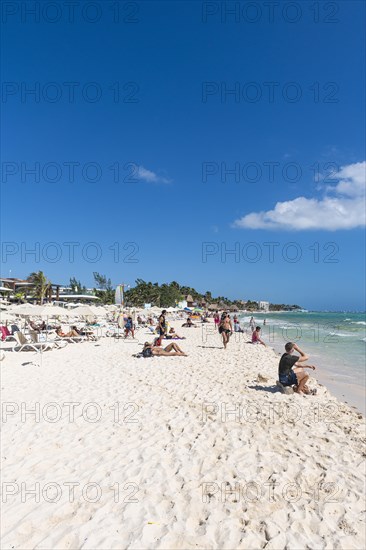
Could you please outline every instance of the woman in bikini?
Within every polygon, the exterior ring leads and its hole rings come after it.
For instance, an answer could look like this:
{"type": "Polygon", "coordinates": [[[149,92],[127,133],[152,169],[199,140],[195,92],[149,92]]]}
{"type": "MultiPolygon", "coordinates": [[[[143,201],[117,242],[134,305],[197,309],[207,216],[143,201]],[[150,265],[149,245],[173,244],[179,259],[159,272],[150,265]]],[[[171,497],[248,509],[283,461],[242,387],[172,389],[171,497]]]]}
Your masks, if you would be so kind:
{"type": "Polygon", "coordinates": [[[227,314],[226,314],[222,316],[221,321],[219,327],[219,332],[222,336],[223,341],[224,349],[226,349],[228,343],[231,335],[233,331],[231,320],[229,315],[227,314]]]}
{"type": "Polygon", "coordinates": [[[166,348],[157,347],[152,344],[145,342],[144,347],[142,353],[144,357],[157,356],[187,356],[176,343],[172,343],[165,347],[166,348]]]}

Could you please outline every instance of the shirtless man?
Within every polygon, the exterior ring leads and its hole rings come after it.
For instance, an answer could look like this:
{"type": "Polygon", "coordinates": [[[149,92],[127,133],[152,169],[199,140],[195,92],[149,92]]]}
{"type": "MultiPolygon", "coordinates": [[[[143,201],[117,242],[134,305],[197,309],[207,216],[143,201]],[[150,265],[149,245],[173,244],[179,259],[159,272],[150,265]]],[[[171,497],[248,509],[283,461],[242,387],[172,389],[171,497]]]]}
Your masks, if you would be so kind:
{"type": "Polygon", "coordinates": [[[298,364],[308,360],[309,356],[304,353],[296,344],[290,342],[285,345],[286,352],[281,357],[279,365],[279,381],[284,386],[297,386],[293,389],[299,393],[310,393],[306,385],[306,384],[310,376],[303,371],[304,368],[309,368],[315,371],[315,366],[303,365],[298,364]],[[292,355],[293,351],[300,353],[300,358],[296,355],[292,355]],[[292,366],[299,367],[293,369],[292,366]]]}
{"type": "Polygon", "coordinates": [[[223,341],[224,349],[226,349],[228,343],[231,335],[233,331],[231,320],[229,315],[227,314],[226,314],[222,316],[221,321],[219,327],[219,332],[222,336],[223,341]]]}

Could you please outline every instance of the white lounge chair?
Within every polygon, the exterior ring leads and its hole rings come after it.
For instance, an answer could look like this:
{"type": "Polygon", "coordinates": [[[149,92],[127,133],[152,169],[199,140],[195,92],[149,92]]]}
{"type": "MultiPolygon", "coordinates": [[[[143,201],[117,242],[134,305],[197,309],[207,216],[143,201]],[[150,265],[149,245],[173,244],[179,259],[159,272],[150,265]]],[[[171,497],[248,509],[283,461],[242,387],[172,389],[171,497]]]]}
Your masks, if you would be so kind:
{"type": "Polygon", "coordinates": [[[22,332],[18,331],[14,335],[18,345],[15,345],[12,349],[12,351],[17,352],[29,350],[33,350],[37,353],[53,349],[55,347],[50,343],[44,342],[42,343],[29,341],[26,337],[22,332]]]}
{"type": "Polygon", "coordinates": [[[29,332],[31,343],[36,345],[40,343],[43,344],[50,344],[54,347],[58,349],[62,349],[62,348],[67,346],[68,342],[61,338],[59,339],[53,339],[42,342],[39,341],[39,335],[40,334],[35,331],[29,331],[29,332]]]}

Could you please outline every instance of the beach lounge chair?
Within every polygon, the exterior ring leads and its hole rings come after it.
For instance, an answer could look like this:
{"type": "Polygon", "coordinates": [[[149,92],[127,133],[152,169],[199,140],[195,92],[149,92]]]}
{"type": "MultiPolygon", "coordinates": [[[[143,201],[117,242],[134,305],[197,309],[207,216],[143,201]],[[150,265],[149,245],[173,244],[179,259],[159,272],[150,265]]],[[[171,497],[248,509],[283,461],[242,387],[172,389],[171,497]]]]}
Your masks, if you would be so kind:
{"type": "Polygon", "coordinates": [[[1,337],[2,341],[7,342],[13,340],[17,341],[16,340],[15,336],[12,334],[10,332],[7,326],[0,326],[1,337]]]}
{"type": "Polygon", "coordinates": [[[43,342],[35,342],[29,341],[26,337],[22,332],[18,331],[14,335],[18,345],[15,345],[12,349],[12,351],[17,352],[29,350],[33,350],[37,353],[53,349],[55,347],[51,343],[43,342]]]}
{"type": "Polygon", "coordinates": [[[68,342],[61,338],[59,340],[57,339],[47,340],[43,342],[40,342],[39,339],[40,334],[35,331],[29,331],[29,333],[30,339],[32,344],[36,344],[36,345],[40,343],[42,344],[50,344],[54,347],[58,349],[62,349],[62,348],[67,346],[68,342]]]}

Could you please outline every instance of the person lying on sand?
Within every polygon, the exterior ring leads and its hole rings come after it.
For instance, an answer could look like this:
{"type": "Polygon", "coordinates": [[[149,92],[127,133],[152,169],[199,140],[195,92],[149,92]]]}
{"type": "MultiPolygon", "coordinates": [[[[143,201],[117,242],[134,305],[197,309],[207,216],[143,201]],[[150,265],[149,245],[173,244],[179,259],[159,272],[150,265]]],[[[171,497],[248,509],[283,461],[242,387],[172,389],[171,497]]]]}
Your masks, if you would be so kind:
{"type": "Polygon", "coordinates": [[[282,356],[279,363],[279,369],[278,371],[280,383],[284,386],[295,386],[294,389],[297,393],[306,393],[304,394],[315,393],[309,390],[306,384],[310,376],[303,371],[304,368],[309,368],[315,370],[315,366],[307,365],[300,365],[298,364],[308,360],[309,356],[304,353],[296,344],[290,342],[285,345],[285,352],[282,356]],[[291,354],[295,351],[300,352],[300,357],[291,354]],[[292,366],[299,367],[293,369],[292,366]]]}
{"type": "Polygon", "coordinates": [[[144,347],[142,353],[143,357],[160,356],[187,356],[187,354],[182,351],[177,344],[173,343],[170,344],[164,348],[158,347],[145,341],[144,347]]]}
{"type": "Polygon", "coordinates": [[[65,333],[61,330],[61,326],[56,329],[56,333],[59,337],[64,338],[76,337],[80,337],[80,335],[75,329],[71,329],[69,332],[65,333]]]}

